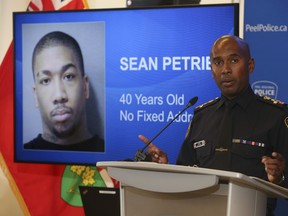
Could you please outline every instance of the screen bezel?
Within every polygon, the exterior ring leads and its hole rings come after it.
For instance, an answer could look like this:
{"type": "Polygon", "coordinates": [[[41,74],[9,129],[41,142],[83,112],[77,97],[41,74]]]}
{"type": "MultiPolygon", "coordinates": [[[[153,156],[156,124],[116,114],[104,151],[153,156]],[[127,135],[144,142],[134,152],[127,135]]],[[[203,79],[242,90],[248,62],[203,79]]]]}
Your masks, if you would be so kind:
{"type": "MultiPolygon", "coordinates": [[[[239,4],[232,3],[234,4],[229,4],[192,5],[170,6],[131,8],[102,9],[94,9],[82,11],[52,11],[30,12],[16,12],[13,14],[14,22],[14,54],[15,52],[14,67],[15,72],[14,75],[14,124],[15,128],[14,133],[14,158],[15,162],[44,163],[71,164],[85,164],[89,165],[92,164],[94,165],[98,160],[93,158],[99,154],[103,153],[91,152],[77,152],[67,151],[63,152],[51,151],[43,151],[35,150],[39,153],[36,154],[43,154],[47,155],[44,160],[41,156],[29,158],[29,154],[24,153],[26,152],[34,152],[31,150],[23,150],[19,149],[19,134],[23,129],[23,124],[20,112],[18,107],[19,103],[23,103],[18,98],[23,96],[19,88],[19,76],[23,76],[17,71],[18,67],[16,59],[20,52],[23,56],[23,53],[19,51],[19,42],[17,38],[19,38],[19,23],[17,23],[17,16],[20,15],[25,15],[25,14],[33,16],[49,14],[55,15],[59,14],[84,13],[94,13],[108,11],[108,12],[134,10],[132,11],[141,10],[162,10],[168,8],[182,8],[205,7],[219,7],[232,6],[234,9],[234,35],[239,35],[239,4]],[[90,158],[87,160],[85,159],[88,154],[90,158]],[[63,158],[65,159],[58,159],[63,158]]],[[[20,134],[20,137],[23,137],[23,134],[20,134]]],[[[107,161],[109,158],[107,155],[107,161]]],[[[137,150],[135,147],[135,152],[137,150]]],[[[119,158],[120,160],[124,158],[119,158]]]]}

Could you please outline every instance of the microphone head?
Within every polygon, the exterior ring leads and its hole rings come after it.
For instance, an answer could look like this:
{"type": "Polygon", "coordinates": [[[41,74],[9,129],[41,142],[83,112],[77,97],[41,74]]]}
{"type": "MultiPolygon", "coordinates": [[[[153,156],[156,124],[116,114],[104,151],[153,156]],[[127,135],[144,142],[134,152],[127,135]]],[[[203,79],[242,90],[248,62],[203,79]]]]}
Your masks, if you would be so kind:
{"type": "Polygon", "coordinates": [[[198,101],[198,97],[196,96],[194,97],[193,98],[189,100],[188,104],[185,106],[188,107],[192,106],[198,101]]]}

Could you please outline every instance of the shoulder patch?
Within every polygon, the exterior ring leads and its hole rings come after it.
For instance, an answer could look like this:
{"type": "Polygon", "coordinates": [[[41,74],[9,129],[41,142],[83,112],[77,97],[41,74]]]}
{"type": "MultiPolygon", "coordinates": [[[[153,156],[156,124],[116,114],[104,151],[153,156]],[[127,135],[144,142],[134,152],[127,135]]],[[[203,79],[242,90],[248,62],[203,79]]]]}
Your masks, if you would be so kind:
{"type": "Polygon", "coordinates": [[[214,104],[220,100],[220,99],[221,98],[217,97],[214,99],[209,101],[202,104],[198,106],[194,109],[195,112],[203,109],[209,106],[214,104]]]}
{"type": "Polygon", "coordinates": [[[277,105],[277,106],[281,107],[285,107],[287,106],[284,102],[271,98],[267,96],[259,96],[259,98],[260,100],[269,104],[277,105]]]}

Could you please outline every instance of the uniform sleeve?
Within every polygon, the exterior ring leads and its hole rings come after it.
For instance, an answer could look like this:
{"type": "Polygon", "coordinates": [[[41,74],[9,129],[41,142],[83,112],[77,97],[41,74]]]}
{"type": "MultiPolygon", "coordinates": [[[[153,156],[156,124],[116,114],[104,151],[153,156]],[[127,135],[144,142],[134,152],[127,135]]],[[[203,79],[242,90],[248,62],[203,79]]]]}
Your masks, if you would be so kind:
{"type": "Polygon", "coordinates": [[[192,166],[197,164],[196,159],[195,151],[193,147],[193,141],[191,137],[192,130],[193,126],[193,119],[190,123],[190,124],[186,133],[186,135],[183,143],[180,150],[176,163],[178,165],[183,165],[192,166]]]}
{"type": "MultiPolygon", "coordinates": [[[[286,162],[286,167],[283,174],[284,176],[284,180],[281,184],[281,186],[288,188],[288,112],[285,112],[283,116],[280,121],[279,126],[280,127],[275,130],[278,130],[278,134],[274,137],[277,141],[277,145],[275,151],[279,153],[285,158],[286,162]]],[[[275,135],[277,133],[276,131],[275,135]]]]}

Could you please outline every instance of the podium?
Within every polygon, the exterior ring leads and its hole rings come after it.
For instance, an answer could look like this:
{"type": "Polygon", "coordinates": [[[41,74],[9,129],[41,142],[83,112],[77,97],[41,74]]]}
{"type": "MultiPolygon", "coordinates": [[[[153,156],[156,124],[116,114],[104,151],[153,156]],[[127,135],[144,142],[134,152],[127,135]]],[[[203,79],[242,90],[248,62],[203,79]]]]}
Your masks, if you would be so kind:
{"type": "Polygon", "coordinates": [[[276,198],[288,198],[288,191],[287,189],[260,179],[255,177],[249,177],[240,173],[202,168],[165,164],[159,164],[151,162],[107,162],[99,162],[95,165],[103,168],[107,168],[109,176],[121,182],[120,194],[121,206],[121,216],[189,216],[193,215],[218,216],[264,216],[266,212],[267,197],[276,198]]]}

